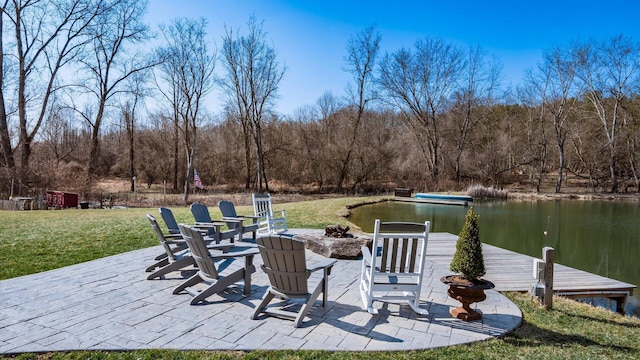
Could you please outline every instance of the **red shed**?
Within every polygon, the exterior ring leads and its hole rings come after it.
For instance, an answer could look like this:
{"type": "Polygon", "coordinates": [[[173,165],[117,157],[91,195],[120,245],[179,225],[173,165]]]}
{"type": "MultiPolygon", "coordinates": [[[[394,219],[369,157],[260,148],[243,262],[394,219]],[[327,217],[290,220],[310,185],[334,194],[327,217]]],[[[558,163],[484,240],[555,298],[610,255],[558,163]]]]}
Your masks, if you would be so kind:
{"type": "Polygon", "coordinates": [[[46,203],[49,208],[77,208],[78,204],[78,194],[62,192],[60,191],[46,191],[46,203]]]}

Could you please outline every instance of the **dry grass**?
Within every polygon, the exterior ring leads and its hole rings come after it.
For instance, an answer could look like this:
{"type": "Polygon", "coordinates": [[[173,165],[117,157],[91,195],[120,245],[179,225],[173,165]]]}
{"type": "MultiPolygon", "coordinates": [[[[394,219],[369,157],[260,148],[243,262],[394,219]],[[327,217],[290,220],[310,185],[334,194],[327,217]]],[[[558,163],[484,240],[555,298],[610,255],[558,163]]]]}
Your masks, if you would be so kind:
{"type": "Polygon", "coordinates": [[[484,187],[486,186],[476,184],[471,186],[467,190],[467,195],[472,196],[475,200],[475,198],[482,199],[507,199],[509,193],[507,190],[503,190],[492,187],[484,187]]]}

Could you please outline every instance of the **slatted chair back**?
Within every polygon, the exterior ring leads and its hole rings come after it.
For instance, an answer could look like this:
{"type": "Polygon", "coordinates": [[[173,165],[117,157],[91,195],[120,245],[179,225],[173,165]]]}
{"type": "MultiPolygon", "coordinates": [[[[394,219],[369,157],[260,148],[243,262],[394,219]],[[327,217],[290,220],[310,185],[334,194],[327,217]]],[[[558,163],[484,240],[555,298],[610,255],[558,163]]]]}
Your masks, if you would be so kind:
{"type": "Polygon", "coordinates": [[[374,234],[374,240],[380,252],[380,256],[375,256],[374,266],[378,268],[380,273],[394,273],[405,274],[410,273],[417,274],[421,274],[424,261],[424,256],[426,248],[426,236],[424,235],[426,227],[425,223],[389,222],[380,222],[380,220],[376,220],[376,227],[377,231],[374,234]]]}
{"type": "MultiPolygon", "coordinates": [[[[206,205],[198,203],[194,203],[189,207],[196,222],[205,223],[211,223],[212,221],[209,211],[206,205]]],[[[211,236],[216,232],[213,228],[209,228],[206,235],[211,236]]]]}
{"type": "Polygon", "coordinates": [[[218,207],[219,207],[221,212],[224,217],[238,217],[234,204],[232,202],[223,200],[218,203],[218,207]]]}
{"type": "Polygon", "coordinates": [[[304,243],[298,240],[286,237],[278,236],[271,236],[267,237],[259,237],[256,242],[263,261],[262,269],[268,275],[271,286],[273,290],[289,297],[306,297],[308,294],[308,287],[307,280],[310,274],[307,270],[306,264],[304,243]]]}
{"type": "Polygon", "coordinates": [[[361,296],[365,309],[372,314],[377,314],[378,310],[373,307],[373,301],[406,301],[416,313],[424,315],[428,314],[427,310],[420,307],[420,297],[424,274],[426,251],[430,226],[430,222],[421,223],[389,222],[381,222],[378,218],[375,222],[374,236],[371,250],[365,246],[361,248],[363,256],[360,285],[361,296]]]}
{"type": "Polygon", "coordinates": [[[274,216],[272,205],[271,194],[252,194],[253,205],[254,209],[254,214],[258,219],[259,227],[258,231],[261,233],[279,233],[287,230],[285,210],[281,210],[279,216],[274,216]]]}
{"type": "Polygon", "coordinates": [[[271,194],[253,194],[252,196],[254,211],[254,215],[257,216],[266,218],[273,217],[273,211],[272,207],[271,194]]]}
{"type": "Polygon", "coordinates": [[[172,259],[172,260],[176,260],[176,256],[170,247],[168,242],[159,225],[155,217],[149,214],[145,214],[150,222],[152,227],[165,251],[168,257],[172,259]]]}
{"type": "Polygon", "coordinates": [[[186,242],[191,254],[194,259],[199,270],[199,274],[204,278],[209,279],[218,279],[218,272],[208,250],[202,234],[198,230],[191,227],[180,224],[179,228],[183,237],[186,242]]]}
{"type": "Polygon", "coordinates": [[[211,223],[212,221],[208,208],[205,204],[195,203],[190,206],[190,209],[197,223],[198,222],[211,223]]]}
{"type": "Polygon", "coordinates": [[[164,207],[160,207],[159,210],[160,214],[168,229],[169,233],[174,234],[179,234],[180,232],[177,221],[176,220],[172,211],[168,208],[164,207]]]}
{"type": "MultiPolygon", "coordinates": [[[[238,216],[233,203],[228,201],[221,201],[217,204],[220,210],[223,217],[228,217],[237,218],[238,216]]],[[[230,229],[234,228],[234,227],[238,225],[232,222],[227,222],[227,227],[230,229]]],[[[242,238],[242,234],[240,234],[240,238],[242,238]]]]}

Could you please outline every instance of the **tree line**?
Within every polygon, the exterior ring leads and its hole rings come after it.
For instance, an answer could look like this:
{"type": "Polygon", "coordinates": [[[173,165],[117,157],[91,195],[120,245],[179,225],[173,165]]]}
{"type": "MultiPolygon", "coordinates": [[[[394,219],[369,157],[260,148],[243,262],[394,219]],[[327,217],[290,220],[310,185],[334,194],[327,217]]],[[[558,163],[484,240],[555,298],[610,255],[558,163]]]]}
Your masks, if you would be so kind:
{"type": "Polygon", "coordinates": [[[196,168],[207,188],[262,191],[379,192],[402,186],[425,191],[461,189],[476,183],[497,186],[531,184],[539,191],[551,176],[557,193],[570,181],[592,191],[638,191],[640,182],[640,44],[623,34],[607,39],[582,41],[546,49],[539,64],[525,73],[520,85],[504,89],[501,63],[478,45],[460,46],[439,37],[419,38],[412,47],[382,54],[380,47],[382,36],[373,25],[351,36],[345,47],[344,68],[352,77],[344,94],[325,93],[313,104],[304,105],[289,115],[274,112],[279,84],[287,72],[260,21],[252,16],[244,29],[225,28],[220,48],[212,48],[207,40],[207,20],[180,18],[161,26],[156,37],[142,20],[148,3],[134,0],[4,0],[0,14],[2,37],[0,44],[0,141],[3,193],[10,193],[10,183],[17,184],[18,193],[64,188],[90,195],[92,183],[103,177],[118,177],[149,186],[163,184],[169,191],[182,192],[188,201],[196,168]],[[224,93],[224,107],[213,112],[202,104],[213,89],[224,93]],[[160,105],[151,111],[146,104],[153,100],[160,105]]]}

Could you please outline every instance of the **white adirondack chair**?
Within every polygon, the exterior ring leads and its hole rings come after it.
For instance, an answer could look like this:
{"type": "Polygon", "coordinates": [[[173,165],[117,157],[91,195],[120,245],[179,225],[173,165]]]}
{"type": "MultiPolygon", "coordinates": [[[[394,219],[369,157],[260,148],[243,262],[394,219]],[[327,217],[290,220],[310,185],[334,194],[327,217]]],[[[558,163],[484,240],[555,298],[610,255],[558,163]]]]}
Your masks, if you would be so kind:
{"type": "Polygon", "coordinates": [[[286,218],[285,210],[281,210],[279,217],[274,216],[274,212],[272,207],[271,194],[252,194],[254,213],[255,216],[259,217],[258,224],[259,222],[259,227],[258,232],[263,234],[268,233],[281,233],[287,231],[286,218]]]}
{"type": "Polygon", "coordinates": [[[431,222],[419,223],[395,222],[382,222],[376,219],[372,250],[365,246],[362,247],[363,258],[360,285],[361,296],[365,309],[372,314],[377,314],[378,310],[373,307],[373,301],[406,301],[415,312],[424,316],[429,312],[419,306],[421,288],[422,286],[426,251],[431,222]]]}

